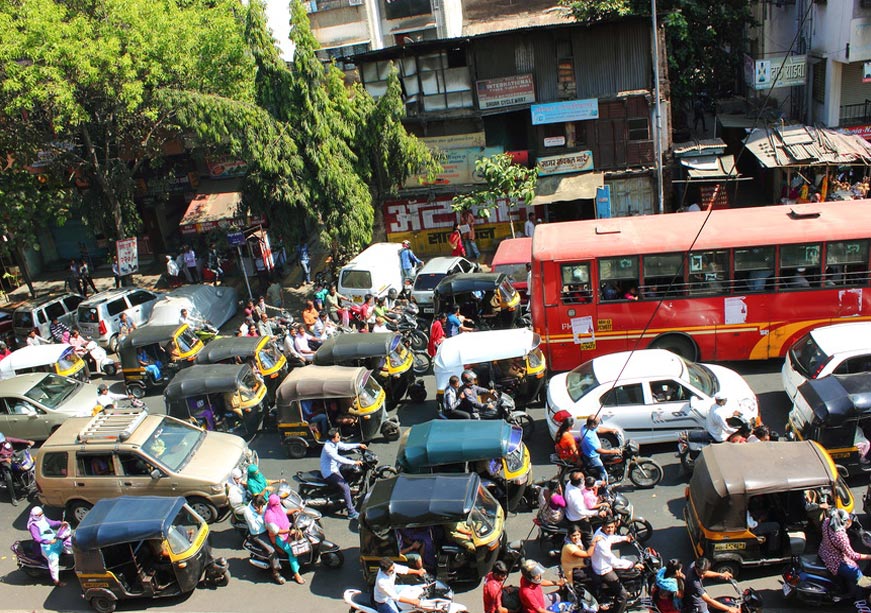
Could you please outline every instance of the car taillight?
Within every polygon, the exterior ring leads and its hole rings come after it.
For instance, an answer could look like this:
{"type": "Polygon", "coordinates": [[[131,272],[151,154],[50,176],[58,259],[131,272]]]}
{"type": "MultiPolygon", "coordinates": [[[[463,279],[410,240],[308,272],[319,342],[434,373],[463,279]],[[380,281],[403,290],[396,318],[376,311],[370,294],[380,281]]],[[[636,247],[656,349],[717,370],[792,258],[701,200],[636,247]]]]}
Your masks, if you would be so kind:
{"type": "Polygon", "coordinates": [[[99,321],[99,334],[104,336],[107,332],[107,328],[106,324],[104,320],[99,321]]]}

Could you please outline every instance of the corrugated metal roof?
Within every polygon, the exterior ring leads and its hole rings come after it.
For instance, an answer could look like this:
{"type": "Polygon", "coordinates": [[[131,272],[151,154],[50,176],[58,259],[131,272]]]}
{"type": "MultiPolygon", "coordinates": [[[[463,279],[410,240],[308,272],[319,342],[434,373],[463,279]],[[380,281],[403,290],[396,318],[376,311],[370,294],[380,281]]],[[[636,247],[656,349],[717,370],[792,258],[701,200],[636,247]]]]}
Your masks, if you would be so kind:
{"type": "Polygon", "coordinates": [[[725,150],[726,146],[725,142],[719,138],[696,140],[673,144],[673,151],[675,156],[698,155],[705,153],[710,153],[725,150]]]}
{"type": "Polygon", "coordinates": [[[734,157],[731,155],[724,155],[722,156],[707,156],[699,158],[691,158],[682,160],[682,164],[687,166],[689,179],[712,179],[716,178],[729,179],[734,179],[739,177],[738,173],[735,167],[734,157]]]}
{"type": "Polygon", "coordinates": [[[871,163],[871,145],[860,136],[840,133],[831,129],[798,125],[778,128],[757,128],[750,133],[745,140],[746,147],[759,160],[763,167],[770,168],[796,166],[848,165],[871,163]]]}

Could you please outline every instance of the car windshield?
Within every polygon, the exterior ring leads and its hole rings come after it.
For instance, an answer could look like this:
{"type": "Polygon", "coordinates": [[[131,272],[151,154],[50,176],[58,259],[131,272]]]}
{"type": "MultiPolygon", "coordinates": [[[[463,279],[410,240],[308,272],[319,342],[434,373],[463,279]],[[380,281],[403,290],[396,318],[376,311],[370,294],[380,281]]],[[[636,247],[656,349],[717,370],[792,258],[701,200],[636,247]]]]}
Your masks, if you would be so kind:
{"type": "Polygon", "coordinates": [[[445,273],[424,273],[418,275],[415,280],[414,287],[414,291],[432,291],[445,276],[445,273]]]}
{"type": "Polygon", "coordinates": [[[714,395],[719,389],[719,385],[715,375],[706,366],[687,360],[683,360],[686,367],[688,381],[694,386],[705,394],[710,397],[714,395]]]}
{"type": "Polygon", "coordinates": [[[589,361],[577,367],[568,373],[566,380],[567,393],[573,402],[577,402],[599,384],[593,371],[593,362],[589,361]]]}
{"type": "Polygon", "coordinates": [[[167,540],[171,549],[174,554],[181,554],[187,551],[194,542],[202,524],[202,520],[190,507],[184,506],[173,520],[173,523],[167,534],[167,540]]]}
{"type": "Polygon", "coordinates": [[[177,472],[185,465],[205,436],[204,431],[191,425],[176,421],[166,419],[161,422],[144,443],[143,450],[160,464],[166,466],[171,472],[177,472]]]}
{"type": "Polygon", "coordinates": [[[810,379],[815,378],[822,368],[831,358],[819,346],[809,332],[796,342],[789,351],[789,355],[794,368],[806,379],[810,379]]]}
{"type": "Polygon", "coordinates": [[[270,343],[260,350],[259,354],[258,354],[261,366],[264,371],[270,370],[276,366],[280,360],[281,355],[278,351],[275,346],[270,343]]]}
{"type": "Polygon", "coordinates": [[[26,397],[42,405],[51,409],[57,409],[73,394],[83,385],[81,382],[54,374],[48,374],[36,384],[36,385],[25,393],[26,397]]]}
{"type": "Polygon", "coordinates": [[[371,273],[367,270],[343,270],[341,274],[341,279],[340,283],[343,288],[352,289],[370,289],[372,286],[371,273]]]}
{"type": "Polygon", "coordinates": [[[495,529],[498,517],[499,504],[487,490],[481,485],[479,485],[476,503],[473,507],[468,519],[469,526],[478,538],[483,538],[491,534],[494,529],[495,529]]]}

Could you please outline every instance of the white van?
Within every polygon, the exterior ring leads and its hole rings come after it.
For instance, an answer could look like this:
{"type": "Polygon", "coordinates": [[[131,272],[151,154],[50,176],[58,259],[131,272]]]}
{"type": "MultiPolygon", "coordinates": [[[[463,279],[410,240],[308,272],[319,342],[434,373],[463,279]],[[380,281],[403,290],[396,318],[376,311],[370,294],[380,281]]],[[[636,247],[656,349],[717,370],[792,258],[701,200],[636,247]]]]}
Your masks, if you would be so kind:
{"type": "Polygon", "coordinates": [[[392,287],[399,293],[403,288],[399,251],[403,248],[400,243],[375,243],[359,254],[340,270],[338,288],[339,293],[352,299],[356,302],[362,302],[365,295],[370,294],[376,297],[385,296],[392,287]]]}

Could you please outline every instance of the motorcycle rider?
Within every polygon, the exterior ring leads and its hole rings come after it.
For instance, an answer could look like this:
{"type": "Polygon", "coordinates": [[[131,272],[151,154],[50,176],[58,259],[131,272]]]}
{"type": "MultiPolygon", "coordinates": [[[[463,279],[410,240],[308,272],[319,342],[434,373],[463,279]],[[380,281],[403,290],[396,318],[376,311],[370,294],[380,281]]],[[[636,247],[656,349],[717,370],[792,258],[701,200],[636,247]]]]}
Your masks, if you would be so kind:
{"type": "Polygon", "coordinates": [[[68,523],[46,518],[41,507],[35,505],[30,513],[27,524],[27,528],[33,540],[40,545],[42,555],[46,559],[52,580],[57,587],[63,587],[64,583],[59,580],[59,558],[61,553],[72,553],[71,536],[68,523]],[[67,532],[67,536],[63,538],[58,538],[58,532],[65,528],[67,532]]]}
{"type": "Polygon", "coordinates": [[[355,509],[349,486],[340,472],[340,465],[355,465],[359,466],[363,464],[362,460],[355,461],[343,456],[338,452],[355,449],[367,449],[366,445],[361,443],[351,444],[341,442],[341,434],[337,428],[332,428],[328,433],[327,440],[322,450],[320,458],[320,466],[321,474],[325,481],[342,490],[349,520],[357,519],[360,515],[355,509]]]}
{"type": "Polygon", "coordinates": [[[592,567],[595,574],[607,587],[613,599],[613,604],[610,610],[616,613],[624,613],[628,603],[628,595],[614,569],[630,569],[634,567],[638,570],[644,569],[641,564],[635,564],[631,561],[617,556],[612,552],[612,545],[623,542],[631,542],[632,536],[621,536],[616,534],[616,520],[610,516],[605,518],[603,525],[596,531],[593,538],[592,567]]]}
{"type": "Polygon", "coordinates": [[[460,402],[459,408],[468,413],[475,419],[491,419],[496,417],[495,404],[496,398],[494,393],[490,390],[477,385],[477,376],[475,372],[471,370],[465,370],[462,374],[462,381],[463,385],[459,394],[460,402]]]}
{"type": "Polygon", "coordinates": [[[503,586],[509,574],[506,564],[501,560],[497,560],[494,564],[491,571],[485,578],[483,594],[484,613],[509,613],[508,609],[502,605],[502,594],[503,586]]]}
{"type": "Polygon", "coordinates": [[[596,415],[589,415],[580,433],[582,455],[589,471],[599,481],[607,483],[607,473],[600,455],[611,455],[620,456],[622,452],[618,449],[603,449],[598,433],[616,433],[615,429],[608,427],[601,427],[600,420],[596,415]]]}
{"type": "Polygon", "coordinates": [[[732,417],[741,417],[741,413],[738,409],[730,411],[727,407],[728,397],[721,391],[715,394],[713,403],[708,412],[706,419],[706,429],[714,442],[724,442],[728,440],[730,436],[736,433],[739,429],[730,425],[727,420],[732,417]]]}
{"type": "Polygon", "coordinates": [[[124,394],[118,394],[111,392],[108,385],[104,383],[98,385],[97,403],[102,407],[114,406],[116,401],[121,400],[125,400],[129,398],[129,396],[124,394]]]}
{"type": "Polygon", "coordinates": [[[731,607],[717,601],[708,595],[703,585],[703,580],[715,577],[728,582],[733,577],[728,571],[721,573],[716,573],[710,570],[711,564],[709,559],[701,557],[691,565],[686,576],[683,598],[683,613],[709,613],[709,608],[730,613],[740,613],[740,607],[731,607]]]}
{"type": "Polygon", "coordinates": [[[277,584],[282,585],[286,582],[281,573],[280,561],[267,533],[264,517],[266,506],[266,500],[263,494],[257,494],[245,508],[243,513],[249,532],[249,539],[259,547],[268,557],[272,570],[272,577],[277,584]]]}
{"type": "Polygon", "coordinates": [[[71,329],[65,323],[61,322],[56,317],[51,319],[49,329],[52,340],[56,343],[64,343],[69,337],[71,333],[71,329]]]}
{"type": "MultiPolygon", "coordinates": [[[[0,477],[7,485],[11,482],[13,477],[12,470],[12,460],[15,450],[13,444],[20,444],[25,445],[30,448],[36,444],[33,440],[21,439],[14,437],[7,437],[2,433],[0,433],[0,477]]],[[[17,505],[17,498],[14,492],[10,491],[9,494],[14,506],[17,505]]]]}
{"type": "Polygon", "coordinates": [[[542,586],[565,586],[565,580],[561,579],[557,582],[543,579],[544,569],[539,563],[529,558],[521,566],[521,580],[519,590],[519,596],[522,613],[550,613],[547,607],[558,601],[557,592],[546,595],[542,591],[542,586]]]}
{"type": "Polygon", "coordinates": [[[420,607],[420,599],[404,597],[395,589],[396,574],[409,574],[422,576],[427,572],[423,569],[411,569],[405,566],[396,564],[389,558],[385,557],[379,560],[379,570],[376,577],[373,596],[378,613],[399,613],[399,609],[396,603],[401,601],[414,607],[420,607]]]}

